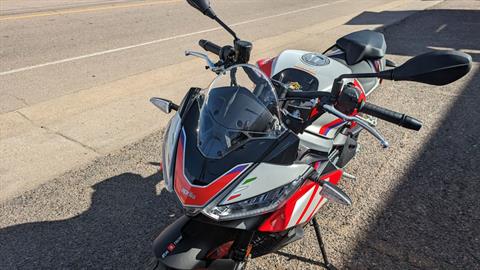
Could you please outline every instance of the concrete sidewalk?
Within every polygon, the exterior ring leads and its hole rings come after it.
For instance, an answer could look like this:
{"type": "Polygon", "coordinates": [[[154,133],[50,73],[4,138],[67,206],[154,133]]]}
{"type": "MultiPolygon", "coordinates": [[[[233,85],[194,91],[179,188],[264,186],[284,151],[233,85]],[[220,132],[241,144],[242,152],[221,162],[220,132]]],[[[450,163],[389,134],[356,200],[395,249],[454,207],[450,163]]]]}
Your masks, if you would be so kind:
{"type": "MultiPolygon", "coordinates": [[[[150,97],[160,95],[178,102],[190,86],[206,86],[213,78],[213,74],[204,70],[202,61],[195,59],[183,63],[154,70],[57,98],[1,115],[0,116],[0,182],[1,186],[0,201],[13,197],[50,180],[57,175],[78,167],[121,147],[145,137],[165,125],[169,116],[165,116],[148,103],[150,97]]],[[[340,36],[359,29],[380,27],[398,22],[419,10],[427,9],[441,1],[416,1],[400,0],[365,10],[356,12],[267,39],[254,40],[254,59],[272,56],[287,48],[298,48],[318,51],[331,45],[340,36]],[[358,22],[353,21],[360,13],[385,13],[381,20],[358,22]]]]}

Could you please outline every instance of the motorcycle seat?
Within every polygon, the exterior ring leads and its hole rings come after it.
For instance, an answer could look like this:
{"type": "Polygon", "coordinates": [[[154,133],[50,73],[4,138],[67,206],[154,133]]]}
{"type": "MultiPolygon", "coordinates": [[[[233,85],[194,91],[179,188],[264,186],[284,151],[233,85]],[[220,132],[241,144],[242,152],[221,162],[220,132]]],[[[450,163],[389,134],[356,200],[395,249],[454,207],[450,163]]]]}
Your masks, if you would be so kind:
{"type": "Polygon", "coordinates": [[[355,32],[351,33],[341,38],[336,41],[336,46],[344,51],[346,55],[345,59],[348,65],[353,65],[358,63],[364,60],[373,60],[382,58],[385,54],[386,50],[386,44],[384,36],[382,33],[377,32],[369,30],[362,30],[355,32]]]}

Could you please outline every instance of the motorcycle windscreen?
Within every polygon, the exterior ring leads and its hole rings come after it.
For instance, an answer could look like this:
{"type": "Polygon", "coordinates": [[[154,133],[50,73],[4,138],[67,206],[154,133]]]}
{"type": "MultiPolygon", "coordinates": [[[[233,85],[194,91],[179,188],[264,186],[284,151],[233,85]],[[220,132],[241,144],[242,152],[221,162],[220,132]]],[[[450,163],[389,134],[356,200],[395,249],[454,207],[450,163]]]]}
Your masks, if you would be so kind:
{"type": "Polygon", "coordinates": [[[184,206],[202,207],[247,171],[249,167],[261,160],[275,144],[280,137],[287,130],[281,122],[278,99],[275,90],[268,77],[255,66],[244,64],[231,67],[218,75],[212,82],[208,88],[200,91],[192,105],[183,119],[183,128],[180,133],[175,168],[174,187],[177,194],[184,206]]]}
{"type": "Polygon", "coordinates": [[[276,117],[274,117],[264,104],[247,89],[240,86],[234,87],[223,87],[210,90],[208,97],[200,112],[198,139],[198,147],[204,156],[208,158],[217,159],[221,158],[236,148],[241,146],[250,139],[271,137],[275,137],[279,135],[278,122],[276,117]]]}

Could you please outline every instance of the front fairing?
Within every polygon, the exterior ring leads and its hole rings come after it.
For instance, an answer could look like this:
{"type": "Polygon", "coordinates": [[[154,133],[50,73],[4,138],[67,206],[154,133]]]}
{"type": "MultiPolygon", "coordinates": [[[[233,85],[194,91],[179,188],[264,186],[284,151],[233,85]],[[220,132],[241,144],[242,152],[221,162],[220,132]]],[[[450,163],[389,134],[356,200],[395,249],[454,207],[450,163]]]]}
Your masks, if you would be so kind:
{"type": "Polygon", "coordinates": [[[199,88],[191,87],[183,99],[179,108],[178,112],[176,112],[170,120],[166,127],[163,139],[162,156],[162,170],[163,176],[165,183],[166,188],[169,192],[173,192],[173,171],[175,162],[176,154],[176,148],[182,125],[182,119],[185,115],[185,111],[190,107],[194,99],[194,98],[201,89],[199,88]]]}
{"type": "Polygon", "coordinates": [[[199,150],[197,146],[199,108],[195,100],[182,116],[182,121],[177,141],[175,145],[176,149],[174,156],[174,160],[170,164],[170,168],[164,168],[172,170],[173,189],[184,207],[203,207],[223,190],[237,179],[241,178],[245,172],[269,152],[275,145],[278,140],[272,139],[257,139],[249,141],[240,147],[229,153],[220,159],[214,159],[205,157],[199,150]]]}
{"type": "MultiPolygon", "coordinates": [[[[181,105],[178,113],[173,118],[166,132],[163,160],[165,181],[169,191],[174,191],[182,205],[188,213],[193,215],[205,209],[205,207],[215,205],[233,189],[251,171],[261,163],[279,164],[281,166],[290,166],[296,160],[299,140],[295,134],[285,128],[277,115],[279,109],[276,95],[273,87],[268,79],[264,74],[250,66],[239,66],[235,83],[231,82],[232,74],[227,72],[223,75],[219,75],[206,90],[195,89],[189,92],[181,105]],[[211,151],[205,148],[205,143],[209,136],[226,136],[229,145],[226,149],[214,148],[221,151],[211,151]],[[236,132],[246,135],[240,140],[233,140],[229,136],[231,132],[236,132]],[[242,71],[250,71],[259,76],[241,76],[242,71]],[[204,121],[206,112],[212,115],[213,122],[204,121]],[[216,133],[208,131],[215,128],[216,133]],[[248,87],[249,83],[254,83],[248,87]]],[[[288,181],[296,180],[289,177],[288,181]]],[[[264,180],[270,182],[270,178],[264,180]]]]}
{"type": "Polygon", "coordinates": [[[200,186],[205,186],[237,165],[242,164],[251,164],[260,160],[275,143],[276,139],[258,139],[249,141],[241,147],[236,149],[220,159],[206,158],[199,150],[197,146],[198,112],[197,104],[194,104],[185,116],[185,120],[183,125],[183,129],[185,137],[185,155],[188,159],[185,163],[185,175],[191,180],[193,184],[200,186]]]}

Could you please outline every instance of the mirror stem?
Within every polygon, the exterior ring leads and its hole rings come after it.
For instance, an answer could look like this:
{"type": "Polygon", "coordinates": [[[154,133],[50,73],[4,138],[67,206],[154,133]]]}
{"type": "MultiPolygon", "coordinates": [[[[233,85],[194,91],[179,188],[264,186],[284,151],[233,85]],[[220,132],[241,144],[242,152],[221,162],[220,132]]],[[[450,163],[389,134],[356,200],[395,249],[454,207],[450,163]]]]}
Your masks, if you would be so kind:
{"type": "Polygon", "coordinates": [[[349,78],[377,78],[389,80],[393,80],[393,70],[395,69],[389,69],[376,73],[359,73],[343,74],[336,78],[335,81],[344,79],[349,78]]]}
{"type": "Polygon", "coordinates": [[[332,88],[332,93],[333,97],[338,97],[339,94],[343,85],[343,79],[352,78],[377,78],[389,80],[393,80],[393,70],[395,69],[387,69],[389,70],[385,70],[378,73],[359,73],[345,74],[341,75],[335,79],[332,88]]]}
{"type": "Polygon", "coordinates": [[[179,105],[176,104],[172,102],[171,104],[170,102],[170,109],[177,111],[179,110],[179,105]]]}
{"type": "Polygon", "coordinates": [[[218,23],[228,32],[234,37],[235,41],[239,39],[238,38],[235,32],[227,25],[220,19],[219,19],[216,15],[213,19],[218,23]]]}

